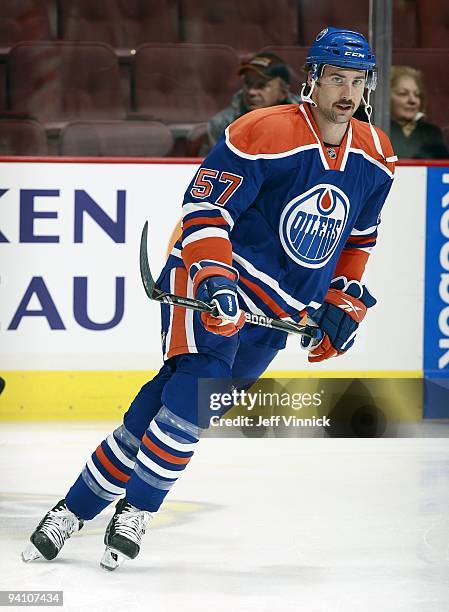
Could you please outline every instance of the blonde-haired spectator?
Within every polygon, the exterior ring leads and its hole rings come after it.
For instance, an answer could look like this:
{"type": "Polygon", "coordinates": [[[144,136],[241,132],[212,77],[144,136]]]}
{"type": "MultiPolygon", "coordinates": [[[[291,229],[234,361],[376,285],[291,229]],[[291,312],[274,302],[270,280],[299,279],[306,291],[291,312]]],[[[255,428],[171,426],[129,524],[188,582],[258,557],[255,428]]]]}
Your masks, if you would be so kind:
{"type": "Polygon", "coordinates": [[[424,120],[425,95],[421,71],[409,66],[392,66],[391,71],[391,131],[390,135],[394,150],[399,158],[432,159],[449,158],[449,152],[444,143],[442,131],[439,127],[424,120]]]}

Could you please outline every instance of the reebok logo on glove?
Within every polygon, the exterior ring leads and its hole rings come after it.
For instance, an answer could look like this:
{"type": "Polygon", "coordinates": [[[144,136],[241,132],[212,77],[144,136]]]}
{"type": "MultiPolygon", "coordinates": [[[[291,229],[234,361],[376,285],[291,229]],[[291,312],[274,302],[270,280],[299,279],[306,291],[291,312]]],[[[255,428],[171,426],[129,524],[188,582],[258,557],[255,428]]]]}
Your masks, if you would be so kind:
{"type": "Polygon", "coordinates": [[[344,277],[339,277],[333,280],[321,307],[311,314],[314,323],[318,325],[324,334],[322,341],[317,346],[307,338],[301,339],[301,345],[310,351],[308,359],[311,362],[318,362],[344,353],[353,345],[359,324],[365,316],[368,308],[376,304],[376,300],[370,293],[366,286],[355,280],[349,280],[344,277]]]}
{"type": "Polygon", "coordinates": [[[355,318],[356,318],[361,321],[363,319],[359,318],[359,312],[361,313],[363,312],[363,308],[359,307],[349,300],[342,298],[342,299],[344,303],[342,304],[335,304],[340,308],[348,312],[354,313],[355,318]]]}

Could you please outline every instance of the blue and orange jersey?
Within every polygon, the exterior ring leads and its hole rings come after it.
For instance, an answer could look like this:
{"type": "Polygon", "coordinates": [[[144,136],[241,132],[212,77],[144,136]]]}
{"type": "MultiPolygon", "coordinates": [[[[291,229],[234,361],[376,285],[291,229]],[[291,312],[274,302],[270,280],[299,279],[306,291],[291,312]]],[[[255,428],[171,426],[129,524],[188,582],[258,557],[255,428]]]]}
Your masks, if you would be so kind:
{"type": "Polygon", "coordinates": [[[221,139],[206,158],[185,193],[183,205],[183,226],[181,240],[176,243],[166,265],[185,266],[188,271],[198,261],[207,260],[234,266],[239,272],[238,289],[243,308],[259,314],[297,320],[306,307],[317,308],[323,301],[333,277],[340,275],[360,280],[370,252],[376,243],[382,208],[392,184],[395,157],[388,137],[379,129],[355,119],[351,120],[339,148],[324,144],[308,104],[298,105],[291,104],[251,111],[230,125],[221,139]]]}

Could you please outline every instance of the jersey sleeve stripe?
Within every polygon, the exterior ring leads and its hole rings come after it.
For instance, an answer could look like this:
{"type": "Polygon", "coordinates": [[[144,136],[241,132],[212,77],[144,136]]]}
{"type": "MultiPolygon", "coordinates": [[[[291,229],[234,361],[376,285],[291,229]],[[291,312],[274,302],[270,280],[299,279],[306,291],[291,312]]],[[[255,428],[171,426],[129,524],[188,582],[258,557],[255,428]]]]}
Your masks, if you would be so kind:
{"type": "Polygon", "coordinates": [[[351,237],[349,238],[346,244],[348,246],[365,246],[371,243],[376,243],[377,236],[375,235],[369,235],[371,236],[367,236],[351,237]]]}
{"type": "Polygon", "coordinates": [[[356,244],[346,243],[345,248],[352,249],[362,249],[371,248],[375,246],[376,245],[376,241],[372,241],[367,243],[358,245],[356,244]]]}
{"type": "Polygon", "coordinates": [[[209,219],[217,219],[224,218],[220,210],[206,210],[202,209],[204,210],[200,210],[189,212],[183,211],[184,215],[183,218],[183,222],[200,217],[203,217],[209,219]]]}
{"type": "Polygon", "coordinates": [[[186,245],[183,245],[182,256],[185,266],[188,271],[193,264],[202,260],[209,258],[212,252],[216,260],[228,265],[232,267],[232,246],[225,231],[221,229],[222,233],[221,237],[213,236],[205,236],[200,239],[193,240],[186,245]]]}
{"type": "Polygon", "coordinates": [[[195,241],[199,241],[206,238],[217,238],[228,239],[228,234],[225,229],[215,228],[211,228],[207,227],[198,230],[183,239],[182,244],[183,249],[188,245],[195,241]]]}
{"type": "Polygon", "coordinates": [[[378,225],[375,225],[368,228],[361,230],[359,230],[355,228],[351,231],[351,236],[362,236],[374,233],[377,229],[378,225]]]}
{"type": "MultiPolygon", "coordinates": [[[[183,230],[182,237],[182,245],[188,244],[192,236],[194,237],[193,240],[201,239],[201,237],[205,235],[209,236],[216,235],[213,228],[218,226],[205,225],[203,224],[201,225],[191,226],[183,230]],[[205,234],[201,234],[202,231],[205,234]]],[[[229,226],[226,225],[226,227],[218,228],[220,232],[219,237],[224,237],[228,238],[229,236],[228,229],[229,231],[229,226]]]]}
{"type": "Polygon", "coordinates": [[[203,225],[224,226],[229,226],[228,222],[221,216],[217,218],[213,217],[208,217],[202,216],[200,217],[189,218],[188,220],[184,220],[182,226],[184,230],[196,225],[203,225]]]}
{"type": "Polygon", "coordinates": [[[208,211],[218,211],[221,216],[226,220],[232,230],[234,221],[230,213],[224,208],[209,202],[193,203],[195,202],[188,202],[183,205],[183,209],[184,219],[189,213],[199,212],[203,214],[208,211]]]}

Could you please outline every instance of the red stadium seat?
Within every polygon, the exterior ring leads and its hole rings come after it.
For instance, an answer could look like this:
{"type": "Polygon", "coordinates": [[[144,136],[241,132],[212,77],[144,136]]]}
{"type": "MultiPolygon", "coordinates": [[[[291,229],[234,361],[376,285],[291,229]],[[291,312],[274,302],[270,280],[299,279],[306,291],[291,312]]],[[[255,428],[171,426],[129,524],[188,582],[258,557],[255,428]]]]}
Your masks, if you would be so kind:
{"type": "Polygon", "coordinates": [[[50,15],[51,5],[48,0],[2,0],[0,12],[0,48],[7,48],[21,41],[42,40],[48,40],[53,38],[50,26],[50,15]]]}
{"type": "Polygon", "coordinates": [[[422,71],[424,77],[426,93],[426,113],[429,121],[438,125],[443,126],[449,124],[449,81],[448,77],[449,55],[449,49],[393,49],[393,64],[398,65],[409,65],[422,71]]]}
{"type": "Polygon", "coordinates": [[[37,122],[33,120],[21,119],[4,119],[0,118],[0,155],[26,155],[39,156],[48,154],[46,134],[44,128],[37,122]]]}
{"type": "Polygon", "coordinates": [[[301,86],[305,79],[305,75],[302,69],[305,63],[308,49],[307,47],[290,46],[267,46],[264,50],[269,51],[277,55],[287,63],[289,70],[291,79],[290,86],[291,91],[296,94],[300,94],[301,86]]]}
{"type": "Polygon", "coordinates": [[[27,113],[45,123],[67,122],[73,119],[124,118],[125,110],[120,89],[120,78],[118,61],[111,47],[100,43],[37,42],[33,43],[24,42],[13,47],[8,58],[9,92],[12,111],[27,113]]]}
{"type": "MultiPolygon", "coordinates": [[[[300,31],[302,31],[302,43],[307,46],[311,44],[318,32],[327,26],[352,29],[360,32],[368,37],[369,21],[369,0],[347,0],[343,2],[339,0],[300,0],[300,31]]],[[[393,47],[399,47],[406,46],[410,47],[416,45],[416,18],[415,3],[402,0],[394,0],[393,7],[393,47]]]]}
{"type": "Polygon", "coordinates": [[[255,52],[267,45],[293,45],[298,43],[297,23],[298,21],[296,0],[246,0],[242,1],[216,0],[181,0],[181,12],[183,20],[184,41],[194,43],[219,43],[228,45],[240,51],[255,52]]]}
{"type": "Polygon", "coordinates": [[[434,48],[438,47],[449,48],[449,4],[447,0],[417,0],[417,9],[419,24],[419,45],[422,47],[429,47],[434,48]]]}
{"type": "Polygon", "coordinates": [[[138,113],[144,113],[170,124],[197,123],[207,120],[230,103],[233,95],[240,87],[240,81],[238,75],[239,59],[236,53],[229,47],[221,45],[157,44],[148,44],[140,47],[137,51],[134,64],[136,109],[138,113]]]}
{"type": "Polygon", "coordinates": [[[169,128],[160,122],[150,121],[104,121],[100,122],[82,121],[67,124],[60,134],[60,151],[61,155],[82,156],[166,156],[171,150],[174,142],[169,128]]]}
{"type": "Polygon", "coordinates": [[[105,42],[117,49],[135,49],[141,44],[148,42],[176,42],[178,38],[178,5],[177,0],[103,0],[97,3],[90,0],[64,0],[60,5],[62,32],[63,39],[68,40],[105,42]]]}

